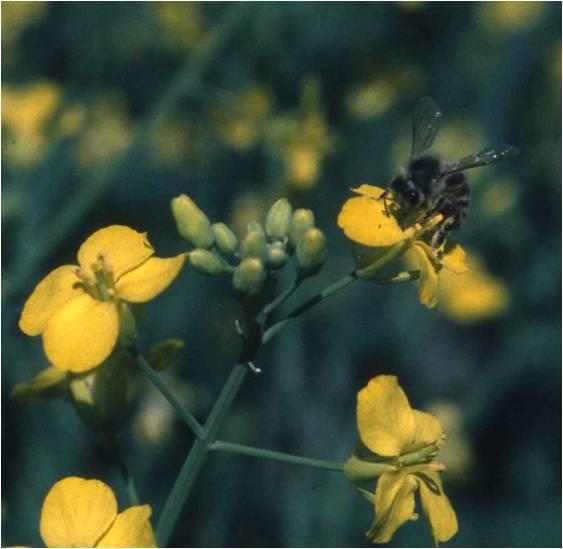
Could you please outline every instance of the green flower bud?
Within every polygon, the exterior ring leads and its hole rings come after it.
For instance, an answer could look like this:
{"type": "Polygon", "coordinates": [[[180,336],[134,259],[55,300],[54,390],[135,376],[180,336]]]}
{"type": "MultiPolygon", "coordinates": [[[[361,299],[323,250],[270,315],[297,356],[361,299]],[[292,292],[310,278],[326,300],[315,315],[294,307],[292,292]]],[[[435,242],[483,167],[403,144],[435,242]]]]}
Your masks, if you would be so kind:
{"type": "Polygon", "coordinates": [[[11,390],[11,397],[20,402],[29,403],[36,403],[44,400],[60,398],[66,395],[69,372],[51,366],[45,369],[33,378],[27,381],[18,384],[11,390]]]}
{"type": "Polygon", "coordinates": [[[292,217],[292,208],[289,202],[285,199],[278,199],[271,207],[267,215],[265,223],[266,234],[271,238],[282,239],[286,237],[288,232],[292,217]]]}
{"type": "Polygon", "coordinates": [[[214,234],[216,243],[219,249],[222,253],[232,255],[236,251],[238,244],[238,240],[236,236],[226,224],[222,223],[217,223],[212,225],[212,229],[214,234]]]}
{"type": "Polygon", "coordinates": [[[298,243],[306,232],[315,225],[315,220],[313,212],[307,209],[298,209],[293,214],[289,230],[289,238],[292,245],[296,247],[298,243]]]}
{"type": "Polygon", "coordinates": [[[296,251],[297,261],[300,268],[310,274],[317,272],[325,261],[327,256],[326,238],[321,230],[317,228],[310,228],[298,242],[296,251]]]}
{"type": "Polygon", "coordinates": [[[70,400],[82,421],[93,431],[114,431],[121,425],[125,417],[127,409],[126,389],[127,370],[119,355],[107,360],[104,364],[85,374],[73,375],[69,385],[70,400]]]}
{"type": "Polygon", "coordinates": [[[207,249],[211,247],[214,241],[214,235],[209,221],[207,217],[188,196],[183,194],[173,199],[171,203],[172,210],[177,226],[178,231],[182,237],[190,242],[199,248],[207,249]]]}
{"type": "Polygon", "coordinates": [[[263,262],[259,259],[254,257],[250,257],[242,261],[239,266],[234,270],[233,283],[235,290],[250,295],[258,294],[262,289],[266,275],[263,262]]]}
{"type": "Polygon", "coordinates": [[[147,355],[147,361],[155,371],[160,371],[166,369],[175,363],[184,348],[184,343],[182,340],[174,338],[169,338],[153,346],[147,355]]]}
{"type": "Polygon", "coordinates": [[[266,240],[265,235],[261,227],[249,231],[241,242],[240,251],[240,255],[242,259],[253,257],[261,259],[265,258],[266,246],[266,240]]]}
{"type": "Polygon", "coordinates": [[[189,253],[189,260],[191,265],[197,270],[206,275],[214,275],[219,274],[224,271],[226,266],[224,261],[216,254],[210,251],[202,249],[196,249],[189,253]]]}
{"type": "Polygon", "coordinates": [[[284,244],[281,242],[274,242],[267,246],[267,259],[268,265],[275,269],[278,269],[284,266],[287,261],[288,257],[287,253],[286,253],[284,244]]]}

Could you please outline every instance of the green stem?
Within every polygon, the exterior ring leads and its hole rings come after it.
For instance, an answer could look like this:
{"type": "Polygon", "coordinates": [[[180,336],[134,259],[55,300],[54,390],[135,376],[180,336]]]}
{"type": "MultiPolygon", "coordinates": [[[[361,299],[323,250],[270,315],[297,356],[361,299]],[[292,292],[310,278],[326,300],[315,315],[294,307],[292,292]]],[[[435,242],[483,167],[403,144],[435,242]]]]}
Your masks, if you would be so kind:
{"type": "Polygon", "coordinates": [[[114,457],[123,479],[126,486],[129,501],[132,506],[139,505],[139,499],[134,481],[121,452],[116,437],[112,434],[108,434],[106,437],[106,441],[110,450],[114,457]]]}
{"type": "Polygon", "coordinates": [[[156,529],[156,536],[160,547],[166,547],[178,518],[200,472],[208,452],[219,430],[222,425],[235,398],[248,372],[248,367],[244,364],[237,364],[233,369],[203,428],[205,436],[195,441],[189,453],[170,493],[159,519],[156,529]]]}
{"type": "Polygon", "coordinates": [[[196,437],[200,440],[204,435],[204,429],[201,425],[195,418],[178,400],[163,381],[157,372],[156,373],[140,352],[134,346],[127,349],[135,359],[138,365],[145,373],[150,380],[171,405],[190,428],[196,437]]]}
{"type": "Polygon", "coordinates": [[[272,302],[265,306],[259,315],[266,317],[273,313],[279,307],[298,289],[301,284],[305,279],[301,276],[297,276],[293,283],[276,297],[272,302]]]}
{"type": "Polygon", "coordinates": [[[267,342],[271,339],[288,324],[297,318],[302,314],[333,294],[349,285],[357,279],[355,271],[353,271],[336,282],[311,298],[295,309],[284,318],[267,329],[264,333],[262,339],[263,344],[267,342]]]}
{"type": "Polygon", "coordinates": [[[211,446],[209,450],[235,453],[250,456],[312,467],[322,469],[343,472],[344,464],[337,462],[333,462],[302,457],[294,455],[253,447],[228,442],[216,441],[211,446]]]}

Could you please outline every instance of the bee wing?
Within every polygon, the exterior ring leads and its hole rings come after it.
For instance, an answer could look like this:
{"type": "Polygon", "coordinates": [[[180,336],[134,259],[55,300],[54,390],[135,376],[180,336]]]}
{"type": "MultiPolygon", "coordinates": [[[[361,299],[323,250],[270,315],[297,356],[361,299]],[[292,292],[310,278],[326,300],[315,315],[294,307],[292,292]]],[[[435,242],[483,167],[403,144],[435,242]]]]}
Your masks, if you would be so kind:
{"type": "Polygon", "coordinates": [[[442,113],[439,107],[431,97],[422,97],[419,101],[415,110],[413,121],[413,133],[412,150],[411,155],[415,156],[420,154],[426,150],[432,145],[441,126],[442,113]]]}
{"type": "Polygon", "coordinates": [[[485,166],[499,162],[519,154],[519,148],[509,145],[507,145],[500,149],[489,148],[472,155],[463,158],[456,163],[447,167],[441,174],[441,176],[477,167],[485,166]]]}

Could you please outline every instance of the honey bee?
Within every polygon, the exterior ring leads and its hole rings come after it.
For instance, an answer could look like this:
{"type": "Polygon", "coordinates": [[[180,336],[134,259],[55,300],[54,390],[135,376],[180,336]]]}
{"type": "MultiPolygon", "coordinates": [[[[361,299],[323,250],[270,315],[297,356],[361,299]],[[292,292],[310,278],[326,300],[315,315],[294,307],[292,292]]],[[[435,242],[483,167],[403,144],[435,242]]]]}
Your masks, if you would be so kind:
{"type": "Polygon", "coordinates": [[[391,210],[403,228],[416,223],[423,223],[436,214],[442,214],[442,218],[436,226],[431,242],[432,249],[440,256],[442,246],[453,231],[458,229],[467,216],[471,200],[470,188],[464,170],[492,164],[518,154],[518,149],[510,145],[506,145],[500,149],[488,148],[455,162],[442,161],[435,156],[426,153],[433,143],[441,127],[442,113],[435,101],[428,97],[424,97],[418,102],[413,119],[413,131],[411,157],[404,171],[394,179],[381,197],[385,200],[391,197],[391,210]]]}

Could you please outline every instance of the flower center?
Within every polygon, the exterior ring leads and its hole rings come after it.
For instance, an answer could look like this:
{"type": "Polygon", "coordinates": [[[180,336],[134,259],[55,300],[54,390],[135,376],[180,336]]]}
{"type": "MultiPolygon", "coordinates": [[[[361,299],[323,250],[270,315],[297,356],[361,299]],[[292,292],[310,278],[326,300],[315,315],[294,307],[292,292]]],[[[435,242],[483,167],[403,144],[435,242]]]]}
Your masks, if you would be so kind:
{"type": "Polygon", "coordinates": [[[79,285],[94,298],[98,300],[105,301],[116,300],[116,295],[115,282],[113,274],[113,269],[102,253],[99,253],[95,262],[91,264],[89,270],[78,267],[74,271],[80,280],[79,285]]]}

